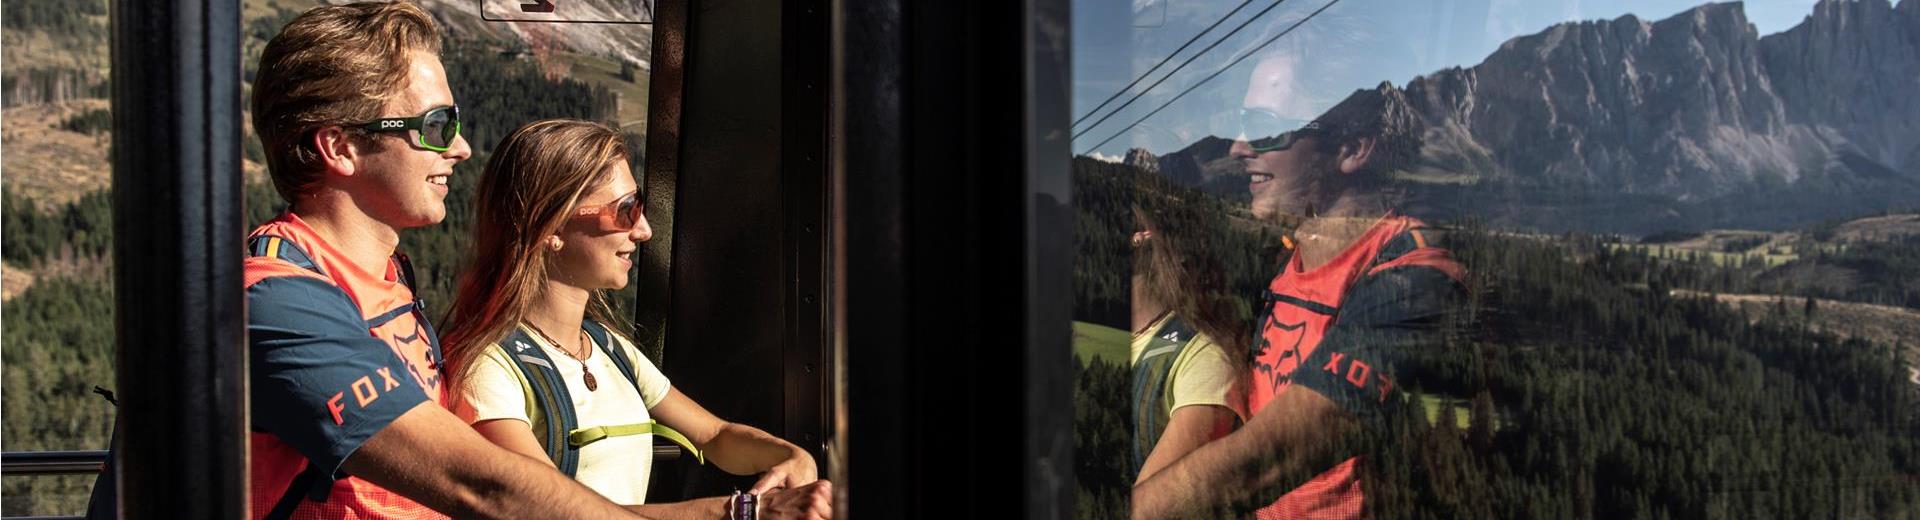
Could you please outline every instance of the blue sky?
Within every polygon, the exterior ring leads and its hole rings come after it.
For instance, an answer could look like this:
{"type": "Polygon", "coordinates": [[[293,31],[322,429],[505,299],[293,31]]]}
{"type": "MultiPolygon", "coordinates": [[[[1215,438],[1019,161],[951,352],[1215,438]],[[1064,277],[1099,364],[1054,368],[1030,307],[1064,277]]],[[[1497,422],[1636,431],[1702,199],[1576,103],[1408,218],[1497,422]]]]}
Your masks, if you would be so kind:
{"type": "MultiPolygon", "coordinates": [[[[1272,0],[1254,0],[1101,112],[1102,116],[1247,19],[1252,23],[1102,124],[1088,128],[1099,116],[1089,118],[1075,129],[1084,133],[1073,141],[1076,155],[1116,134],[1120,135],[1096,151],[1114,157],[1135,146],[1167,154],[1208,135],[1233,135],[1232,110],[1239,107],[1255,63],[1277,52],[1301,58],[1292,78],[1296,87],[1282,115],[1306,120],[1355,90],[1387,81],[1403,86],[1414,77],[1447,67],[1476,65],[1509,38],[1539,32],[1556,23],[1612,19],[1631,14],[1645,20],[1663,19],[1706,2],[1663,0],[1286,0],[1258,19],[1252,16],[1272,4],[1272,0]],[[1130,129],[1130,125],[1237,57],[1253,55],[1130,129]],[[1297,28],[1255,53],[1256,46],[1299,23],[1297,28]]],[[[1079,118],[1210,24],[1231,12],[1242,0],[1073,0],[1074,118],[1079,118]]],[[[1778,33],[1802,22],[1817,0],[1746,0],[1745,13],[1760,35],[1778,33]]]]}

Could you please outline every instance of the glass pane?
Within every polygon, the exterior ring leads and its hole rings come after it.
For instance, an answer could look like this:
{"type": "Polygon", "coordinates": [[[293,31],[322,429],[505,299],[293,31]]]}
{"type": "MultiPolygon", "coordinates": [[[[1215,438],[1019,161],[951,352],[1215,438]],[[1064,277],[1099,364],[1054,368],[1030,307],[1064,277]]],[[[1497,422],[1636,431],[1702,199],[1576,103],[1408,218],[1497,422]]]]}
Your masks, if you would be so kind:
{"type": "Polygon", "coordinates": [[[1691,1],[1311,0],[1074,0],[1073,112],[1076,225],[1077,462],[1081,516],[1106,518],[1128,511],[1347,513],[1363,507],[1380,517],[1692,517],[1897,516],[1920,508],[1920,293],[1920,103],[1911,94],[1920,75],[1920,0],[1800,1],[1699,4],[1691,1]]]}
{"type": "MultiPolygon", "coordinates": [[[[400,249],[411,257],[419,280],[418,294],[429,304],[429,316],[438,321],[453,299],[453,292],[470,244],[473,198],[478,181],[495,145],[515,128],[540,119],[575,118],[611,123],[626,133],[635,175],[643,174],[647,102],[651,65],[652,25],[540,23],[487,21],[474,3],[452,2],[423,5],[436,16],[444,35],[442,58],[454,97],[463,109],[462,133],[474,150],[473,156],[458,164],[449,182],[446,219],[440,225],[411,229],[402,234],[400,249]]],[[[301,11],[325,2],[248,1],[244,63],[249,81],[268,40],[301,11]]],[[[248,209],[250,226],[268,220],[284,206],[267,177],[263,158],[249,125],[248,162],[248,209]]],[[[630,316],[637,284],[632,283],[612,300],[617,315],[630,316]]],[[[598,2],[621,13],[640,13],[619,2],[598,2]]],[[[587,2],[556,0],[562,9],[587,2]]]]}
{"type": "MultiPolygon", "coordinates": [[[[5,388],[0,393],[4,413],[5,451],[105,449],[111,428],[112,406],[92,391],[95,385],[113,388],[113,337],[110,182],[111,119],[109,109],[108,2],[101,0],[8,0],[0,38],[0,83],[4,83],[4,137],[0,139],[4,232],[0,237],[4,333],[0,343],[5,388]]],[[[7,516],[77,514],[83,512],[92,476],[6,477],[0,513],[7,516]]]]}
{"type": "MultiPolygon", "coordinates": [[[[4,236],[4,369],[5,451],[106,449],[113,407],[93,389],[113,390],[113,313],[111,277],[110,135],[108,2],[104,0],[8,0],[0,43],[4,72],[4,236]]],[[[400,248],[414,259],[426,301],[445,304],[466,252],[473,188],[494,144],[515,127],[541,118],[570,117],[610,122],[627,133],[636,174],[641,172],[651,52],[651,26],[527,24],[485,21],[475,3],[455,2],[429,6],[445,31],[443,58],[457,100],[466,110],[463,132],[476,152],[451,179],[448,219],[443,225],[407,232],[400,248]]],[[[7,477],[3,515],[75,515],[83,512],[93,476],[7,477]]],[[[248,0],[243,2],[242,59],[249,85],[266,42],[299,13],[324,1],[248,0]]],[[[248,227],[271,218],[285,206],[267,178],[263,152],[246,116],[245,171],[248,227]]],[[[632,306],[632,285],[614,302],[623,312],[632,306]]],[[[618,16],[628,20],[651,12],[628,8],[618,16]]]]}

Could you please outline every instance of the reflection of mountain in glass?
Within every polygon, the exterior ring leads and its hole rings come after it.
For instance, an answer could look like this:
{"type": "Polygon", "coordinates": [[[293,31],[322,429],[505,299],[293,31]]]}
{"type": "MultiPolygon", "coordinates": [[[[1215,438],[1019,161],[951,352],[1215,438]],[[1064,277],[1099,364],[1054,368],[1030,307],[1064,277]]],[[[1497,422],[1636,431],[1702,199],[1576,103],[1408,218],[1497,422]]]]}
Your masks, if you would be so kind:
{"type": "MultiPolygon", "coordinates": [[[[1498,225],[1563,230],[1645,233],[1662,229],[1721,227],[1779,228],[1803,222],[1920,204],[1920,71],[1920,0],[1904,0],[1896,7],[1883,0],[1823,0],[1803,23],[1785,32],[1760,37],[1737,3],[1708,4],[1653,23],[1629,15],[1614,20],[1560,24],[1540,33],[1510,40],[1477,67],[1445,69],[1413,80],[1403,89],[1381,85],[1423,118],[1425,143],[1420,166],[1400,176],[1415,186],[1416,208],[1438,217],[1480,217],[1498,225]]],[[[1160,169],[1195,184],[1226,185],[1215,178],[1232,173],[1233,161],[1222,161],[1225,147],[1202,142],[1158,160],[1160,169]]]]}

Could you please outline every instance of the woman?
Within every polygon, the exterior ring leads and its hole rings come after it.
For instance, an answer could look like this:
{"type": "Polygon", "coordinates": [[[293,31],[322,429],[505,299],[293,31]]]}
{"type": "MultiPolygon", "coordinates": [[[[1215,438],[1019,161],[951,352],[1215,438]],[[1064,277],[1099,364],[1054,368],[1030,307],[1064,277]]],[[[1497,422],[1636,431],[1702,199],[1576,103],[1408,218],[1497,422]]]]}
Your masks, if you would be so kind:
{"type": "MultiPolygon", "coordinates": [[[[683,432],[694,453],[732,474],[766,473],[751,492],[774,492],[761,503],[773,509],[801,498],[826,496],[826,482],[816,482],[816,463],[806,451],[755,428],[722,421],[673,388],[665,376],[636,350],[608,305],[606,293],[627,285],[637,243],[652,238],[622,135],[603,125],[577,120],[546,120],[524,126],[505,138],[495,150],[480,181],[475,208],[473,254],[445,321],[446,373],[455,410],[487,439],[512,451],[552,464],[618,504],[643,504],[652,461],[651,433],[683,432]]],[[[731,498],[711,498],[680,503],[633,507],[643,514],[719,517],[731,498]]]]}
{"type": "Polygon", "coordinates": [[[1229,288],[1230,273],[1221,260],[1226,253],[1206,246],[1230,232],[1220,211],[1199,207],[1190,201],[1204,196],[1197,193],[1176,194],[1172,184],[1142,181],[1134,213],[1137,230],[1132,239],[1135,254],[1131,296],[1133,333],[1130,347],[1134,417],[1133,467],[1137,470],[1137,484],[1203,444],[1227,435],[1245,420],[1244,383],[1247,374],[1248,340],[1244,306],[1229,288]]]}

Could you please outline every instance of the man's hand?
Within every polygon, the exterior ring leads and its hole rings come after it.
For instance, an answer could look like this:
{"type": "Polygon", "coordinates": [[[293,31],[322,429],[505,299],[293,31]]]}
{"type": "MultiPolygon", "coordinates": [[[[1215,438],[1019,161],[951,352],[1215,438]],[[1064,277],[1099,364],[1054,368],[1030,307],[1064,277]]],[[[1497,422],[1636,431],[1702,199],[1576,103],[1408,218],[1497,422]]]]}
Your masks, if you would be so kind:
{"type": "Polygon", "coordinates": [[[761,518],[774,519],[783,519],[826,520],[832,518],[832,487],[829,481],[817,480],[808,484],[793,488],[777,489],[761,496],[761,518]]]}
{"type": "Polygon", "coordinates": [[[778,488],[798,488],[818,480],[816,463],[809,453],[795,446],[787,459],[769,468],[749,492],[758,495],[765,495],[778,488]]]}

